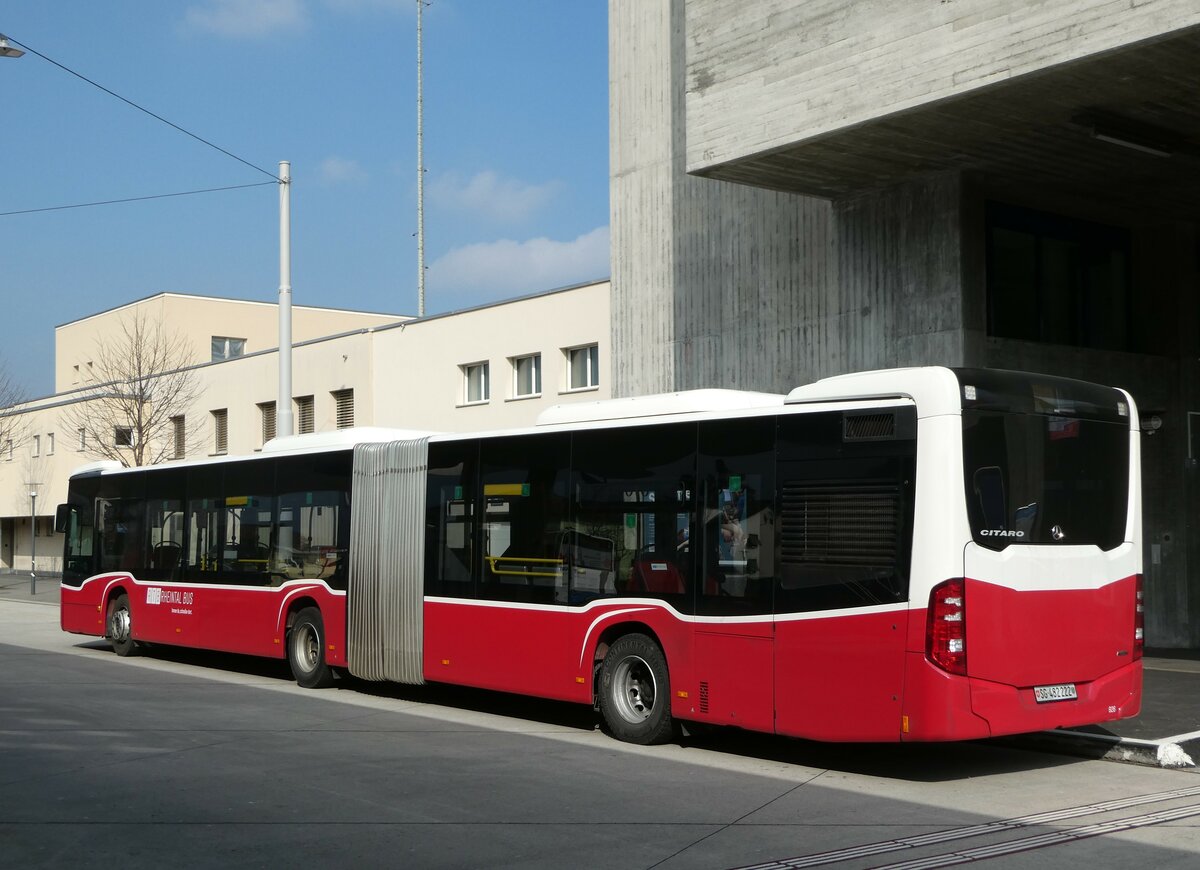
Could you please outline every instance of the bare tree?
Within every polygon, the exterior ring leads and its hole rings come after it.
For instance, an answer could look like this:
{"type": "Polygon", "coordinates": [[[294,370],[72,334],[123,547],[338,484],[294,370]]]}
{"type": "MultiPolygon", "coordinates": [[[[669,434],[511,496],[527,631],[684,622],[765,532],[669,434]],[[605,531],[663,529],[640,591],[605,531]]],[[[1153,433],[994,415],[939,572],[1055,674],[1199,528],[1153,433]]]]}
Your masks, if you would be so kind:
{"type": "Polygon", "coordinates": [[[175,456],[176,418],[184,418],[200,395],[200,387],[186,341],[178,332],[167,332],[161,322],[150,322],[142,312],[136,312],[121,322],[121,334],[115,338],[97,345],[91,370],[96,384],[86,389],[82,400],[67,407],[61,419],[68,431],[81,433],[83,451],[102,458],[117,461],[128,467],[156,464],[175,456]]]}
{"type": "Polygon", "coordinates": [[[24,394],[12,379],[6,367],[0,365],[0,449],[3,453],[0,459],[7,459],[9,450],[23,441],[28,427],[26,414],[20,406],[25,400],[24,394]]]}

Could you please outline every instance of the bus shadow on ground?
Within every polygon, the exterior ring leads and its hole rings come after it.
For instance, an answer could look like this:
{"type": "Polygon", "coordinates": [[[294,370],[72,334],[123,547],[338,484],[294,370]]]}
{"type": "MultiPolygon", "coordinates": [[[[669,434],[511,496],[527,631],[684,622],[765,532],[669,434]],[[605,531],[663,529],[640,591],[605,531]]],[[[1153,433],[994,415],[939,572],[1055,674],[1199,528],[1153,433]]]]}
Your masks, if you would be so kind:
{"type": "MultiPolygon", "coordinates": [[[[738,728],[684,723],[675,743],[683,748],[709,751],[748,759],[920,782],[954,781],[973,777],[1052,768],[1079,763],[1082,759],[1024,750],[1014,738],[952,743],[829,743],[746,731],[738,728]]],[[[338,686],[365,694],[503,716],[584,731],[602,730],[598,712],[584,705],[440,684],[420,686],[368,682],[349,677],[341,681],[338,686]]]]}
{"type": "MultiPolygon", "coordinates": [[[[134,656],[138,657],[171,662],[201,668],[277,680],[281,682],[291,682],[293,678],[286,661],[238,654],[209,651],[174,646],[140,643],[134,656]]],[[[75,648],[101,651],[112,650],[108,640],[93,640],[75,644],[75,648]]]]}
{"type": "MultiPolygon", "coordinates": [[[[1080,763],[1085,759],[1030,750],[1039,748],[1034,735],[967,742],[939,743],[830,743],[745,731],[737,728],[685,723],[675,743],[683,748],[709,751],[742,758],[918,782],[954,781],[974,777],[1046,769],[1080,763]]],[[[364,680],[342,673],[332,690],[506,717],[583,732],[600,730],[600,715],[590,706],[480,689],[434,683],[421,686],[364,680]]],[[[286,661],[169,646],[146,646],[140,650],[140,656],[289,683],[293,680],[286,661]]],[[[93,641],[76,645],[88,649],[107,649],[107,641],[93,641]]],[[[324,694],[316,689],[314,698],[324,694]]]]}

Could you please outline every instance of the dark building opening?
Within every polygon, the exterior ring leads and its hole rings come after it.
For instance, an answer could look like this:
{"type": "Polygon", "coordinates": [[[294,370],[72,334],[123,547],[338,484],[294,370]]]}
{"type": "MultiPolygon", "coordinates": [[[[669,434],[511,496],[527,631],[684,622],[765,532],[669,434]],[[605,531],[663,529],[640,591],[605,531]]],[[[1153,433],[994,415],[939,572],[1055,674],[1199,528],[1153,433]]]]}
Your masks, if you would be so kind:
{"type": "Polygon", "coordinates": [[[986,269],[989,336],[1105,350],[1137,352],[1131,323],[1131,232],[1125,229],[989,201],[986,211],[986,269]]]}

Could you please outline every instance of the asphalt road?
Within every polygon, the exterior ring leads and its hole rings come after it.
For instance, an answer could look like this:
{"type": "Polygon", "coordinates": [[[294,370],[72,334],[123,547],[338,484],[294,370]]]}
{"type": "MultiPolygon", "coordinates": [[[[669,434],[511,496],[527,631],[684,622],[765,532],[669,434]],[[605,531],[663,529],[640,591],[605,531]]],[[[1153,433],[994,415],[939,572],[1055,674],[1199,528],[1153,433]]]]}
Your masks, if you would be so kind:
{"type": "Polygon", "coordinates": [[[279,662],[175,651],[119,660],[102,644],[58,632],[56,608],[0,601],[0,856],[0,867],[356,867],[733,868],[764,862],[773,867],[948,866],[994,855],[990,867],[1194,867],[1200,864],[1200,778],[1193,773],[1078,759],[987,744],[911,746],[835,746],[733,733],[646,749],[619,744],[597,731],[589,709],[478,692],[347,683],[328,691],[299,690],[279,662]]]}

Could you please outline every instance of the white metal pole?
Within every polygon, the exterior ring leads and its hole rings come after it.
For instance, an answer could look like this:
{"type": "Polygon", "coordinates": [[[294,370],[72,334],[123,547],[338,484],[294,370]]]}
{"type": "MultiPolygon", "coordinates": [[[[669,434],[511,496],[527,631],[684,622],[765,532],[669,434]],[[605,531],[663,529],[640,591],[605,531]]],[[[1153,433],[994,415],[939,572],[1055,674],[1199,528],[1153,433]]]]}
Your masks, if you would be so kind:
{"type": "Polygon", "coordinates": [[[36,491],[30,491],[31,503],[31,558],[30,595],[36,595],[36,501],[37,495],[36,491]]]}
{"type": "Polygon", "coordinates": [[[290,161],[280,161],[279,166],[280,194],[280,275],[279,300],[279,387],[276,411],[276,436],[281,437],[293,434],[292,388],[292,322],[291,301],[292,295],[290,253],[290,161]]]}
{"type": "Polygon", "coordinates": [[[423,63],[422,10],[426,0],[417,0],[417,206],[418,282],[418,316],[424,317],[425,311],[425,263],[423,195],[424,182],[423,149],[423,63]]]}

